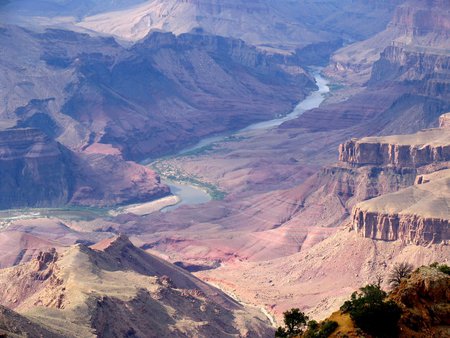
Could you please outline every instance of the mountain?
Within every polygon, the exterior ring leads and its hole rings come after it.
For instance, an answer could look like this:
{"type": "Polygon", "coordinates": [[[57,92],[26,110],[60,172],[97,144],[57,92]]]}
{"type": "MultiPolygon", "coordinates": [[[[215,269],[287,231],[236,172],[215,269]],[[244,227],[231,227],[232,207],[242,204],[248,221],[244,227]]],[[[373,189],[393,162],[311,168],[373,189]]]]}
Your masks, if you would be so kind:
{"type": "Polygon", "coordinates": [[[248,43],[267,50],[284,53],[307,47],[299,52],[310,62],[325,62],[330,53],[345,41],[352,41],[365,39],[383,29],[395,7],[401,0],[389,1],[377,0],[369,3],[362,1],[335,1],[320,2],[305,0],[283,0],[277,1],[261,0],[254,2],[247,2],[240,0],[229,0],[223,1],[171,0],[167,1],[155,0],[102,1],[86,0],[80,2],[55,0],[40,1],[38,6],[35,2],[25,0],[7,3],[3,8],[4,22],[12,23],[17,22],[28,27],[63,27],[71,29],[116,36],[121,40],[134,42],[145,37],[151,31],[173,32],[177,35],[185,33],[204,32],[208,34],[241,39],[248,43]],[[358,26],[358,30],[354,30],[354,25],[358,26]]]}
{"type": "Polygon", "coordinates": [[[148,254],[137,248],[124,236],[107,239],[91,247],[76,245],[60,253],[54,250],[43,252],[35,259],[28,263],[0,271],[0,280],[3,287],[0,293],[0,302],[15,310],[33,322],[43,323],[58,335],[67,337],[116,336],[151,337],[172,336],[244,336],[253,337],[270,336],[273,330],[265,317],[258,309],[244,307],[220,291],[206,284],[180,268],[148,254]]]}
{"type": "Polygon", "coordinates": [[[348,1],[331,1],[318,3],[311,1],[267,1],[247,2],[238,0],[216,1],[185,1],[173,0],[169,1],[153,0],[125,11],[104,13],[98,15],[85,18],[79,25],[102,33],[113,34],[121,38],[135,40],[144,37],[150,30],[159,30],[168,31],[178,34],[199,30],[211,34],[239,38],[251,44],[274,49],[289,50],[320,42],[327,42],[345,35],[353,39],[359,39],[369,36],[374,32],[382,29],[386,15],[396,4],[379,1],[368,4],[361,1],[354,2],[348,1]],[[352,18],[361,29],[357,32],[346,25],[346,19],[352,18]]]}
{"type": "Polygon", "coordinates": [[[0,114],[6,126],[27,125],[43,128],[64,145],[75,151],[84,150],[94,146],[97,151],[109,153],[116,150],[104,145],[111,145],[122,153],[126,159],[143,159],[173,152],[188,142],[193,143],[201,137],[242,127],[252,122],[269,118],[288,111],[296,102],[316,87],[313,81],[291,58],[270,56],[238,40],[204,35],[184,35],[177,37],[169,33],[154,33],[141,42],[127,49],[118,45],[112,38],[100,38],[63,30],[48,30],[43,33],[36,33],[13,26],[6,26],[1,32],[1,39],[10,46],[1,56],[3,61],[0,70],[3,75],[1,85],[5,93],[0,114]],[[27,47],[27,53],[21,52],[27,47]]]}
{"type": "Polygon", "coordinates": [[[4,152],[14,157],[14,163],[8,156],[0,160],[0,168],[4,178],[1,208],[36,207],[54,207],[69,204],[75,205],[108,206],[148,201],[168,194],[168,188],[160,184],[158,176],[149,169],[125,160],[140,160],[169,153],[210,134],[229,131],[289,111],[296,101],[315,88],[315,84],[302,68],[296,65],[294,58],[270,56],[238,40],[204,35],[184,35],[177,37],[169,33],[154,33],[140,43],[128,48],[121,47],[112,38],[100,38],[64,30],[49,30],[39,33],[14,26],[4,26],[0,31],[0,40],[10,47],[2,51],[0,66],[2,94],[0,112],[4,152]]]}
{"type": "Polygon", "coordinates": [[[89,154],[73,152],[51,138],[40,130],[32,128],[14,128],[0,131],[0,162],[1,186],[0,209],[11,209],[23,207],[59,207],[69,204],[91,206],[110,206],[151,200],[169,194],[169,188],[161,184],[156,174],[150,170],[131,162],[126,162],[118,155],[89,154]]]}
{"type": "Polygon", "coordinates": [[[128,0],[124,1],[112,0],[103,1],[95,0],[84,0],[80,1],[66,0],[44,0],[39,2],[27,0],[19,0],[14,2],[8,1],[3,1],[0,5],[2,5],[2,10],[8,15],[16,20],[18,16],[22,15],[27,17],[38,16],[57,17],[72,16],[78,20],[86,16],[108,11],[124,9],[144,2],[144,0],[128,0]]]}

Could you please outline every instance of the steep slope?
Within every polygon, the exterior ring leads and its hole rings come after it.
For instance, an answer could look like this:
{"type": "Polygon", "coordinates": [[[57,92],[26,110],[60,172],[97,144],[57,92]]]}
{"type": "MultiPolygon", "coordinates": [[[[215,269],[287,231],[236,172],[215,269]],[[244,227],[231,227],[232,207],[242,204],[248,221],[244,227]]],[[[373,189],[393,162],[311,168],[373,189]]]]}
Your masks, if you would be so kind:
{"type": "Polygon", "coordinates": [[[148,169],[131,162],[126,162],[118,155],[113,155],[74,153],[39,130],[30,128],[0,130],[0,209],[6,209],[26,207],[60,207],[68,204],[92,206],[110,206],[151,200],[169,194],[169,188],[159,182],[159,178],[155,173],[148,169]]]}
{"type": "Polygon", "coordinates": [[[193,142],[212,133],[224,132],[284,113],[315,87],[311,78],[296,63],[294,58],[269,56],[238,40],[202,35],[184,35],[177,37],[171,34],[155,33],[129,49],[120,46],[112,39],[98,38],[63,30],[49,30],[42,33],[35,33],[13,26],[6,26],[0,32],[0,37],[8,47],[2,51],[0,67],[2,92],[0,114],[5,125],[29,125],[43,129],[72,150],[80,151],[99,143],[98,151],[110,153],[119,149],[127,159],[141,159],[174,151],[189,142],[193,142]]]}
{"type": "MultiPolygon", "coordinates": [[[[380,54],[391,54],[395,50],[400,51],[399,56],[402,50],[421,52],[425,54],[445,54],[448,37],[448,16],[449,4],[447,0],[436,0],[428,1],[406,0],[395,9],[393,18],[385,30],[366,40],[348,46],[336,52],[332,59],[330,73],[351,83],[355,81],[362,83],[368,80],[371,76],[371,66],[380,59],[380,54]]],[[[397,62],[403,62],[407,58],[397,58],[397,62]]],[[[396,76],[396,72],[385,72],[391,76],[396,76]]]]}
{"type": "Polygon", "coordinates": [[[136,337],[187,336],[270,336],[272,331],[262,313],[255,309],[245,308],[218,290],[202,282],[183,270],[138,249],[124,236],[102,241],[91,248],[81,245],[75,246],[60,254],[53,250],[41,253],[36,259],[26,264],[0,271],[0,280],[4,286],[0,292],[0,302],[10,307],[36,321],[44,323],[56,331],[67,337],[83,336],[115,336],[132,335],[136,337]]]}
{"type": "Polygon", "coordinates": [[[351,39],[365,38],[382,29],[389,16],[389,12],[399,1],[386,3],[381,1],[376,1],[369,4],[361,1],[332,1],[319,3],[312,1],[266,1],[247,2],[239,0],[215,1],[185,1],[173,0],[169,1],[153,0],[125,11],[111,12],[85,18],[79,25],[92,30],[115,35],[127,40],[138,40],[152,30],[162,30],[179,34],[194,31],[204,31],[211,34],[239,38],[249,43],[265,48],[291,51],[307,45],[316,45],[315,51],[320,52],[320,42],[326,48],[326,43],[335,40],[341,40],[343,35],[351,39]],[[350,17],[362,29],[355,31],[345,23],[350,17]]]}
{"type": "Polygon", "coordinates": [[[47,329],[41,325],[36,323],[32,321],[28,318],[24,317],[13,311],[5,307],[0,306],[0,334],[4,337],[10,337],[15,338],[24,337],[55,338],[62,338],[63,336],[47,329]]]}
{"type": "MultiPolygon", "coordinates": [[[[409,277],[402,280],[401,284],[392,290],[386,300],[388,301],[392,300],[400,307],[402,314],[398,324],[398,337],[403,338],[418,337],[416,338],[439,337],[447,337],[450,333],[449,319],[450,314],[449,301],[450,281],[450,277],[434,267],[422,266],[412,273],[409,277]]],[[[335,321],[339,324],[338,328],[329,337],[339,337],[343,336],[354,337],[360,336],[361,331],[350,318],[349,314],[345,314],[338,310],[326,319],[335,321]]]]}

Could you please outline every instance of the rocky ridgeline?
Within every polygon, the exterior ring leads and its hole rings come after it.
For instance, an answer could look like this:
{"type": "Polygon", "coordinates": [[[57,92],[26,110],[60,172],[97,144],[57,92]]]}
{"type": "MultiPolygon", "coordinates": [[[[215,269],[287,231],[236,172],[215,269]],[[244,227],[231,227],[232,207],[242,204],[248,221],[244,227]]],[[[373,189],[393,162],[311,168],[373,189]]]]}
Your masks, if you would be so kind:
{"type": "Polygon", "coordinates": [[[450,237],[449,229],[450,215],[450,170],[443,170],[449,167],[450,155],[450,114],[445,114],[440,117],[440,128],[424,130],[416,134],[384,137],[372,137],[346,142],[340,146],[340,160],[346,164],[359,169],[376,165],[399,170],[414,170],[420,174],[415,181],[415,185],[359,203],[353,208],[352,215],[353,228],[364,237],[380,240],[391,241],[400,240],[406,243],[411,243],[421,245],[446,242],[450,237]]]}
{"type": "MultiPolygon", "coordinates": [[[[361,139],[353,139],[340,145],[339,150],[339,160],[356,166],[373,165],[391,165],[399,167],[420,167],[431,163],[438,162],[450,161],[450,142],[447,144],[439,142],[427,144],[422,142],[416,144],[410,143],[397,143],[395,138],[365,138],[361,139]],[[391,140],[396,143],[390,143],[391,140]]],[[[433,137],[437,130],[431,130],[418,133],[421,138],[426,140],[428,136],[433,137]]]]}

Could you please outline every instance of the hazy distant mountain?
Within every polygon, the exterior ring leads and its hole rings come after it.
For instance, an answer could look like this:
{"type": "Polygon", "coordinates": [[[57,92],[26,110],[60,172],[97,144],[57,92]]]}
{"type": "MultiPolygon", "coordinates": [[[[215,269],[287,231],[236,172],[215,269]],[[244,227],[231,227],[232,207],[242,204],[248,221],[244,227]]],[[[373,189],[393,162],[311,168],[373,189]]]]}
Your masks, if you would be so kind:
{"type": "Polygon", "coordinates": [[[383,1],[340,1],[332,0],[323,2],[299,0],[280,0],[274,1],[266,0],[254,1],[232,0],[209,0],[205,1],[191,0],[186,1],[174,0],[151,0],[127,10],[101,14],[85,18],[79,25],[93,30],[115,35],[128,40],[136,40],[143,37],[151,30],[155,29],[173,32],[178,34],[197,30],[219,35],[236,37],[260,46],[284,49],[291,49],[322,41],[327,41],[343,37],[352,40],[365,38],[384,28],[390,12],[399,1],[391,1],[387,3],[383,1]]]}
{"type": "Polygon", "coordinates": [[[134,5],[145,2],[145,0],[63,0],[44,0],[40,1],[26,0],[21,0],[9,1],[1,0],[0,5],[8,5],[3,10],[8,11],[12,14],[21,14],[52,17],[57,16],[71,16],[79,18],[107,11],[117,10],[127,8],[134,5]]]}

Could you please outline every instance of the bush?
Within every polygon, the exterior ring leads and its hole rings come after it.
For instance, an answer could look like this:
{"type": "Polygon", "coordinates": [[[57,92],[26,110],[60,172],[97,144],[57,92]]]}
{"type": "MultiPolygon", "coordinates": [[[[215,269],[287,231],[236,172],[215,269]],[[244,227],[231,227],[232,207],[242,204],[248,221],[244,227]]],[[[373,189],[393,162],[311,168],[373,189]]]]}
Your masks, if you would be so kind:
{"type": "Polygon", "coordinates": [[[303,333],[303,329],[306,324],[308,317],[302,312],[298,308],[294,308],[290,310],[283,313],[284,317],[284,321],[285,327],[279,327],[275,333],[275,337],[288,337],[294,335],[298,335],[303,333]]]}
{"type": "Polygon", "coordinates": [[[308,329],[305,333],[304,337],[307,338],[326,338],[330,336],[336,329],[338,327],[338,323],[334,321],[327,321],[327,320],[319,324],[315,321],[310,321],[308,324],[308,329]]]}
{"type": "Polygon", "coordinates": [[[394,287],[398,286],[401,282],[401,280],[410,276],[410,275],[413,271],[413,266],[408,263],[405,262],[394,265],[394,266],[390,273],[388,281],[391,286],[394,287]]]}
{"type": "Polygon", "coordinates": [[[438,270],[448,275],[450,275],[450,267],[448,265],[444,264],[437,266],[437,268],[438,270]]]}
{"type": "Polygon", "coordinates": [[[376,337],[396,337],[398,333],[398,327],[397,325],[401,315],[401,309],[394,301],[385,301],[387,294],[377,285],[370,284],[360,289],[361,293],[353,293],[350,301],[346,301],[341,308],[342,312],[351,314],[350,316],[356,325],[364,331],[376,337]]]}

